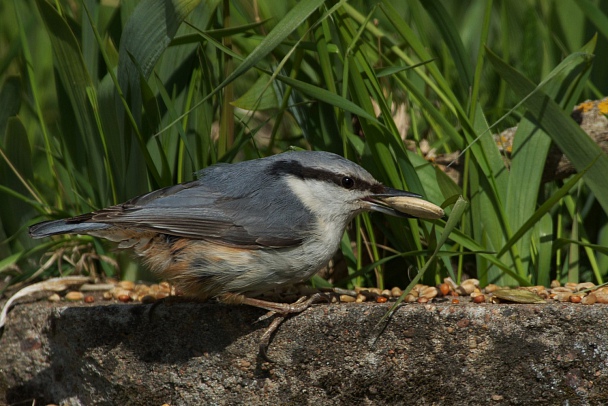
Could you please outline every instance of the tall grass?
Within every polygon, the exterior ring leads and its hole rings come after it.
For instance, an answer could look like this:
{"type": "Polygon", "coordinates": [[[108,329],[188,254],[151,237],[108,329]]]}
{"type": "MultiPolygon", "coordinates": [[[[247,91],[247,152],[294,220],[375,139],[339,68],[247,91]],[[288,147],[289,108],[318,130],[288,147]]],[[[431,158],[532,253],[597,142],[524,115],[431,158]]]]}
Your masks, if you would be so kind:
{"type": "MultiPolygon", "coordinates": [[[[380,2],[303,0],[299,1],[158,0],[122,1],[13,0],[0,3],[0,275],[10,282],[74,271],[73,263],[87,253],[91,271],[116,272],[100,256],[119,256],[124,277],[142,277],[131,261],[90,237],[58,237],[48,241],[32,241],[25,230],[33,222],[81,213],[121,202],[152,189],[192,179],[196,170],[218,162],[231,162],[275,154],[293,147],[332,151],[360,163],[385,184],[417,192],[448,210],[461,194],[471,201],[459,227],[440,248],[440,259],[425,276],[427,283],[476,275],[484,283],[548,284],[551,279],[605,281],[607,273],[608,158],[568,116],[574,105],[582,100],[601,97],[608,87],[608,75],[603,67],[608,61],[607,5],[591,0],[438,2],[385,0],[380,2]],[[540,182],[546,155],[553,142],[565,152],[580,174],[563,182],[540,182]],[[461,180],[458,184],[424,157],[430,148],[437,154],[461,151],[461,180]],[[505,157],[491,134],[517,124],[511,157],[505,157]]],[[[337,285],[405,284],[413,275],[410,269],[423,267],[446,222],[430,222],[363,215],[345,235],[342,246],[347,272],[329,280],[337,285]]],[[[315,277],[316,284],[330,283],[315,277]]]]}

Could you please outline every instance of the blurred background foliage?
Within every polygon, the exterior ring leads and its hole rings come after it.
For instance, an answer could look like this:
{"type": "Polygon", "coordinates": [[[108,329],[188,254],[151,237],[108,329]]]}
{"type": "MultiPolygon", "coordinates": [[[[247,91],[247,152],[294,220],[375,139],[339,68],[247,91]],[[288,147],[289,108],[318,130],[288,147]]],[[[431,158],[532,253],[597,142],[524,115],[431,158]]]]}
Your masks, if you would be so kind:
{"type": "MultiPolygon", "coordinates": [[[[38,221],[69,216],[116,204],[155,188],[193,179],[197,170],[218,162],[231,162],[271,155],[294,147],[332,151],[360,163],[385,184],[419,193],[448,211],[460,194],[471,202],[458,228],[440,250],[440,259],[425,276],[425,282],[433,285],[448,275],[458,282],[464,277],[478,277],[483,284],[548,284],[551,280],[604,282],[608,273],[608,158],[568,116],[577,102],[605,97],[608,84],[608,3],[597,0],[451,1],[379,1],[77,0],[7,0],[0,2],[0,288],[19,282],[77,272],[136,279],[149,277],[130,256],[117,252],[113,246],[85,236],[31,240],[26,227],[38,221]],[[542,183],[541,176],[550,145],[558,145],[580,173],[567,179],[542,183]],[[433,164],[433,157],[458,152],[458,179],[446,175],[445,167],[433,164]],[[518,125],[509,157],[491,135],[518,125]]],[[[380,286],[405,284],[425,262],[446,222],[395,219],[380,215],[360,215],[343,239],[342,254],[315,284],[380,286]]]]}

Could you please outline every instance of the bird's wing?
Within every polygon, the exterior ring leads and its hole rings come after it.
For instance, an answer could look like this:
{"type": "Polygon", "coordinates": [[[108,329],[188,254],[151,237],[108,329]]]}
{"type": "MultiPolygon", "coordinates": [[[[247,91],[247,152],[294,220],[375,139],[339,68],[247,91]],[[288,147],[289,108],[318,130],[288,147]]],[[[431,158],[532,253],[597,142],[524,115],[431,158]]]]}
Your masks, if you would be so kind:
{"type": "Polygon", "coordinates": [[[114,206],[70,219],[70,223],[92,222],[159,232],[165,234],[196,239],[210,239],[222,244],[252,248],[273,247],[287,247],[300,244],[304,240],[302,236],[312,221],[306,210],[298,212],[301,218],[285,218],[290,216],[290,211],[279,202],[267,202],[257,194],[227,197],[197,181],[193,181],[152,192],[133,199],[123,204],[114,206]]]}

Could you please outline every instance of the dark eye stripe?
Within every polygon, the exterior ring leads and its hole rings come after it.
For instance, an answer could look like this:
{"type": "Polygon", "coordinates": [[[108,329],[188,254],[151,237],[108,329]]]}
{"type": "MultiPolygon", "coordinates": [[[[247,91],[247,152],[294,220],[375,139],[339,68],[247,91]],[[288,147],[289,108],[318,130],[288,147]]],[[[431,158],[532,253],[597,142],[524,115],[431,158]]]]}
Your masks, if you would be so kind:
{"type": "Polygon", "coordinates": [[[298,177],[301,179],[313,179],[332,182],[339,186],[355,190],[371,191],[373,193],[382,193],[384,190],[384,186],[378,183],[373,184],[351,175],[343,174],[336,174],[332,172],[321,169],[304,167],[299,162],[287,160],[284,160],[275,162],[271,169],[272,176],[277,176],[281,174],[290,174],[298,177]],[[343,179],[350,178],[353,182],[353,186],[349,188],[343,184],[343,179]]]}

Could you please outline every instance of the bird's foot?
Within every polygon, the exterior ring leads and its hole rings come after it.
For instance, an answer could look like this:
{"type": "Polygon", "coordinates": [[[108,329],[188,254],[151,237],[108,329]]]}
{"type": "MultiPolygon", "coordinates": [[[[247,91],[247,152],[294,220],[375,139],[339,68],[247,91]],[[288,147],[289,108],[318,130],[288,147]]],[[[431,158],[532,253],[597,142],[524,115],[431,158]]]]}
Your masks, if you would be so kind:
{"type": "Polygon", "coordinates": [[[327,294],[321,293],[315,293],[309,297],[305,296],[300,298],[294,303],[277,303],[255,298],[250,298],[242,295],[226,294],[219,297],[219,300],[225,303],[240,304],[244,304],[268,310],[269,312],[259,318],[258,321],[265,320],[273,316],[276,316],[262,335],[259,344],[259,353],[261,358],[268,362],[273,362],[266,353],[273,335],[284,320],[290,316],[302,312],[315,303],[323,301],[331,302],[330,298],[327,294]]]}

